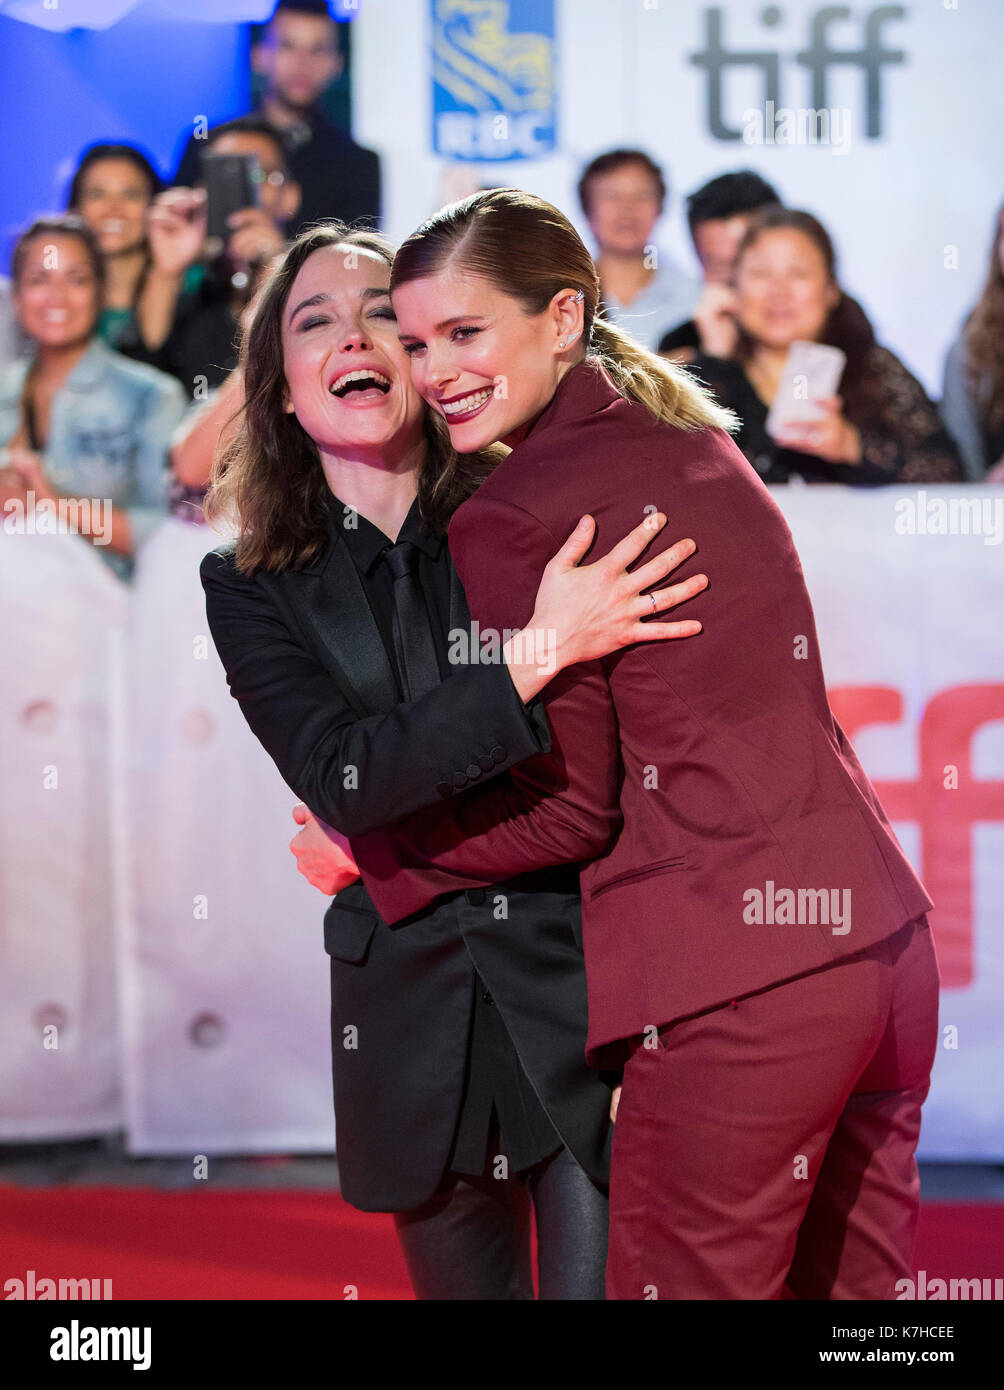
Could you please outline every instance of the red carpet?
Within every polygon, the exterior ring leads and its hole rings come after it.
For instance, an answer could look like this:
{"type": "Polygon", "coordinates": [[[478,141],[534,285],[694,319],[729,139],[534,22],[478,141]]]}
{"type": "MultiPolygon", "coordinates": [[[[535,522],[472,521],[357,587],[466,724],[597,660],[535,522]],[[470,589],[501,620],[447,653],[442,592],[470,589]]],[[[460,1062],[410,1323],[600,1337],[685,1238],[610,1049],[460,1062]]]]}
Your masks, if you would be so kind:
{"type": "MultiPolygon", "coordinates": [[[[412,1296],[389,1216],[358,1213],[333,1193],[252,1190],[178,1193],[144,1189],[68,1187],[33,1189],[0,1184],[0,1287],[9,1278],[25,1279],[30,1268],[41,1277],[112,1279],[114,1299],[344,1299],[355,1289],[360,1300],[407,1299],[412,1296]]],[[[922,1209],[916,1263],[930,1278],[992,1278],[1004,1275],[1004,1206],[930,1203],[922,1209]]]]}

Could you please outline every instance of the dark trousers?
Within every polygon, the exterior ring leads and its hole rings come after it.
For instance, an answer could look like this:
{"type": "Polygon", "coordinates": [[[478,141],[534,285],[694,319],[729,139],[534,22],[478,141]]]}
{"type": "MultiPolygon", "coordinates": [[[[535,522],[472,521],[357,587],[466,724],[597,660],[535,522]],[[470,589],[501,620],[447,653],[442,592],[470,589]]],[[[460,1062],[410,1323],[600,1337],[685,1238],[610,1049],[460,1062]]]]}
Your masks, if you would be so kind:
{"type": "Polygon", "coordinates": [[[607,1296],[611,1299],[735,1299],[890,1300],[898,1279],[913,1277],[912,1256],[920,1193],[915,1151],[937,1043],[938,968],[930,931],[923,917],[873,946],[820,969],[652,1032],[652,1047],[636,1041],[626,1065],[613,1142],[607,1296]]]}
{"type": "Polygon", "coordinates": [[[436,1194],[421,1207],[394,1214],[397,1232],[416,1297],[421,1300],[533,1300],[531,1259],[531,1207],[536,1219],[538,1243],[538,1280],[541,1300],[603,1300],[607,1247],[608,1199],[564,1147],[526,1171],[497,1179],[489,1165],[480,1177],[448,1173],[436,1194]]]}

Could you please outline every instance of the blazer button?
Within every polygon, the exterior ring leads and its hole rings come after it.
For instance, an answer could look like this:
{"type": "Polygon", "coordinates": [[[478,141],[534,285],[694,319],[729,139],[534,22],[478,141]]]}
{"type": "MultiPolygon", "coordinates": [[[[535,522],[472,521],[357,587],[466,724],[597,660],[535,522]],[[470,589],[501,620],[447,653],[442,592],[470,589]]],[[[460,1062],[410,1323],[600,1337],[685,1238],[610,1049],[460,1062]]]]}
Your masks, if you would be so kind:
{"type": "Polygon", "coordinates": [[[468,781],[466,774],[463,772],[458,771],[453,774],[452,781],[454,787],[459,789],[464,787],[468,781]]]}
{"type": "Polygon", "coordinates": [[[478,764],[471,762],[466,769],[466,775],[469,780],[473,780],[481,776],[482,769],[478,764]]]}
{"type": "Polygon", "coordinates": [[[494,1001],[491,995],[488,991],[483,991],[482,998],[485,1003],[489,1005],[492,1005],[494,1001]]]}
{"type": "Polygon", "coordinates": [[[498,764],[504,761],[506,754],[505,749],[500,745],[495,745],[490,751],[490,756],[492,760],[493,764],[498,764]]]}
{"type": "Polygon", "coordinates": [[[481,769],[486,772],[490,772],[494,765],[493,759],[487,755],[481,755],[478,760],[481,769]]]}
{"type": "Polygon", "coordinates": [[[478,906],[482,905],[485,899],[485,889],[473,889],[466,891],[465,895],[469,905],[478,906]]]}
{"type": "Polygon", "coordinates": [[[439,795],[444,798],[448,797],[453,794],[453,785],[451,781],[447,780],[442,780],[436,783],[436,789],[439,795]]]}

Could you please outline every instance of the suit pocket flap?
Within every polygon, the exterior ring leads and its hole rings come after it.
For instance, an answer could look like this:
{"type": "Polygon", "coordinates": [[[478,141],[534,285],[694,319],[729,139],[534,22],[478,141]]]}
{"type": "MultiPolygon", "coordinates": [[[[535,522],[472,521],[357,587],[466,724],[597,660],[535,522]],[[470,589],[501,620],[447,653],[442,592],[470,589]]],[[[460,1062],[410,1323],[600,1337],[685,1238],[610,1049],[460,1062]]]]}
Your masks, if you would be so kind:
{"type": "Polygon", "coordinates": [[[379,919],[375,910],[353,906],[340,902],[340,894],[330,905],[324,917],[324,949],[330,956],[349,963],[357,963],[364,957],[379,919]]]}
{"type": "Polygon", "coordinates": [[[683,855],[646,863],[637,868],[621,872],[592,884],[589,889],[589,897],[593,898],[614,887],[624,885],[658,874],[683,870],[693,867],[683,855]]]}

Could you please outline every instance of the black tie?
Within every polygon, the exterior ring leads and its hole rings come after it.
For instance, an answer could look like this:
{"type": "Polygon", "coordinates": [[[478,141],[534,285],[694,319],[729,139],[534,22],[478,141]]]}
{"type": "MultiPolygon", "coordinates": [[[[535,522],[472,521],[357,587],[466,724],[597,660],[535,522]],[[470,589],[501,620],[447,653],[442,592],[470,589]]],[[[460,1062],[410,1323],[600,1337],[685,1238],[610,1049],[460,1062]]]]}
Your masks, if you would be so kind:
{"type": "Polygon", "coordinates": [[[394,603],[393,634],[398,666],[406,699],[416,699],[442,683],[434,636],[418,572],[420,551],[413,543],[405,541],[387,548],[382,555],[392,573],[394,603]]]}

